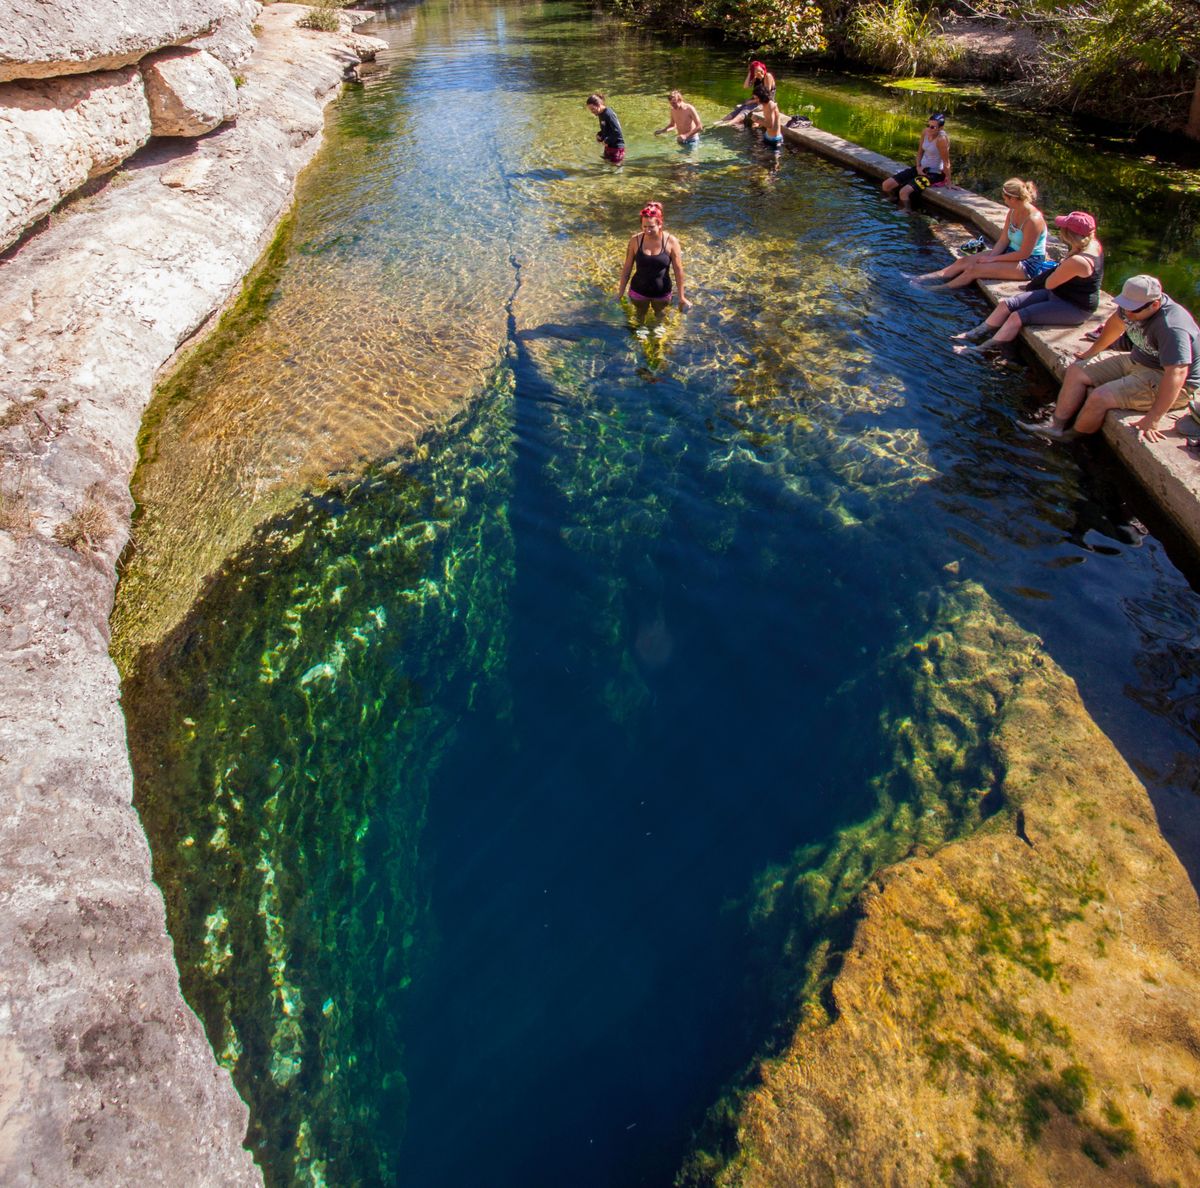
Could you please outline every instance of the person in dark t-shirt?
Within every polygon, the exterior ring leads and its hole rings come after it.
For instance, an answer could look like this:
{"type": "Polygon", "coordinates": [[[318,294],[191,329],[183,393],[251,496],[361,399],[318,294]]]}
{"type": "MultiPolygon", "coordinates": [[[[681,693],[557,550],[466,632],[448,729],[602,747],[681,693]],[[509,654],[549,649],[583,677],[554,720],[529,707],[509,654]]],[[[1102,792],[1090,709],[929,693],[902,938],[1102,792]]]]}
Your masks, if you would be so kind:
{"type": "Polygon", "coordinates": [[[586,99],[586,105],[591,112],[598,117],[600,126],[595,139],[604,145],[603,155],[604,159],[619,165],[625,157],[625,147],[621,125],[615,113],[606,105],[606,96],[602,93],[593,93],[586,99]]]}
{"type": "Polygon", "coordinates": [[[1097,339],[1078,355],[1066,372],[1051,419],[1045,422],[1020,422],[1022,427],[1043,437],[1057,440],[1098,431],[1110,409],[1132,409],[1145,413],[1136,423],[1139,439],[1148,443],[1163,440],[1159,424],[1168,411],[1182,408],[1200,392],[1200,329],[1190,313],[1164,293],[1158,278],[1140,274],[1129,279],[1114,300],[1118,308],[1102,328],[1097,339]],[[1085,367],[1081,363],[1105,350],[1118,352],[1085,367]],[[1073,429],[1067,428],[1072,416],[1076,416],[1073,429]]]}

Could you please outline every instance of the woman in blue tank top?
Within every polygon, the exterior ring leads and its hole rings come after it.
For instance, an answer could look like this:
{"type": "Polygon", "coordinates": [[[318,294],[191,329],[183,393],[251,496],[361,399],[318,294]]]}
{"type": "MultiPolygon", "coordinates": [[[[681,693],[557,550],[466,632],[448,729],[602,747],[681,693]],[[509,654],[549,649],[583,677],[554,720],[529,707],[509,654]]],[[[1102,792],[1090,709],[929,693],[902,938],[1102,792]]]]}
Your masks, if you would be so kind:
{"type": "Polygon", "coordinates": [[[954,347],[956,354],[993,349],[1015,340],[1024,326],[1081,326],[1098,308],[1104,268],[1103,246],[1096,236],[1096,220],[1089,212],[1073,211],[1054,220],[1068,253],[1053,271],[1031,282],[1018,294],[1001,300],[985,321],[953,337],[961,344],[954,347]]]}
{"type": "Polygon", "coordinates": [[[977,280],[988,279],[1030,281],[1053,270],[1057,265],[1046,254],[1047,228],[1045,218],[1036,206],[1037,188],[1033,182],[1011,177],[1002,187],[1002,199],[1009,210],[1000,235],[988,253],[961,257],[943,269],[914,278],[914,283],[927,284],[930,289],[965,287],[977,280]]]}

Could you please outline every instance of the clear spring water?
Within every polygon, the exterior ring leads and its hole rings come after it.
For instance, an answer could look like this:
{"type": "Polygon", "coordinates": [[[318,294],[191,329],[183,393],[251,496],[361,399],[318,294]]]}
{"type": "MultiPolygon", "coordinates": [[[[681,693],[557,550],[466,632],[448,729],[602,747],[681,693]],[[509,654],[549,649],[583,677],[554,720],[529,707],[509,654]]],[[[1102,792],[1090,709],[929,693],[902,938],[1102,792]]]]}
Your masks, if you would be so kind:
{"type": "MultiPolygon", "coordinates": [[[[752,921],[764,877],[798,853],[849,894],[879,861],[973,825],[990,807],[989,700],[955,702],[924,658],[965,604],[1038,633],[1151,789],[1169,837],[1195,830],[1199,688],[1195,596],[1095,447],[1056,451],[1015,432],[1011,420],[1049,395],[1036,372],[956,361],[945,337],[979,313],[977,299],[915,294],[901,274],[943,258],[927,222],[897,214],[867,181],[795,151],[776,164],[742,133],[712,132],[693,154],[649,133],[666,119],[662,91],[678,84],[710,120],[740,96],[736,60],[700,46],[676,49],[570,6],[435,2],[380,23],[394,48],[379,73],[333,112],[327,149],[305,180],[295,221],[226,335],[161,395],[145,437],[137,534],[115,617],[138,790],[188,997],[252,1109],[251,1144],[271,1183],[459,1185],[669,1184],[707,1111],[790,1011],[803,954],[779,951],[752,921]],[[612,298],[626,237],[646,199],[659,198],[685,248],[695,311],[640,340],[612,298]],[[630,145],[622,170],[601,165],[583,95],[608,89],[630,145]],[[465,411],[411,451],[406,443],[457,407],[465,411]]],[[[814,919],[835,926],[833,894],[814,919]]]]}

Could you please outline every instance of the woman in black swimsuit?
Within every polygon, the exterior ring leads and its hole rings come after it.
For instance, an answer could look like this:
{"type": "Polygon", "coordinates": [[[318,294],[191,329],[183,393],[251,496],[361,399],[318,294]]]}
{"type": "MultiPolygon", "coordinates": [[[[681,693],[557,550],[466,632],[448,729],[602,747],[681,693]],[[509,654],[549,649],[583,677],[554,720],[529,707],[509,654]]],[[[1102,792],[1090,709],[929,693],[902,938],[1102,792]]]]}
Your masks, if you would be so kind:
{"type": "Polygon", "coordinates": [[[628,285],[628,295],[635,308],[639,326],[644,324],[648,311],[652,306],[660,319],[672,298],[671,272],[673,273],[680,309],[687,310],[691,304],[685,297],[685,277],[679,240],[664,230],[664,213],[661,203],[651,202],[641,210],[641,232],[630,237],[618,290],[618,300],[623,300],[628,285]]]}
{"type": "Polygon", "coordinates": [[[716,126],[749,126],[749,117],[762,105],[776,98],[776,79],[763,62],[755,60],[750,63],[743,86],[752,91],[753,98],[733,109],[728,115],[718,122],[716,126]]]}

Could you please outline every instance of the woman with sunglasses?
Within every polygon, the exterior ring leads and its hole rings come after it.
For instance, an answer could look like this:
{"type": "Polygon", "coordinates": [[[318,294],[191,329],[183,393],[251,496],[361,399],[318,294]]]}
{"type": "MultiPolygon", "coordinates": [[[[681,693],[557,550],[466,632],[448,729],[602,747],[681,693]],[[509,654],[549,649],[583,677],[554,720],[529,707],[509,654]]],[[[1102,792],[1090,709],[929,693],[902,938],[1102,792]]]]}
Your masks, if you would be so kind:
{"type": "Polygon", "coordinates": [[[636,310],[638,326],[644,325],[648,312],[652,307],[660,320],[672,298],[672,272],[681,311],[687,310],[691,304],[685,297],[685,277],[681,250],[678,239],[664,230],[664,212],[661,203],[651,201],[640,212],[641,232],[632,236],[628,243],[617,296],[619,301],[624,299],[628,286],[628,295],[636,310]]]}
{"type": "Polygon", "coordinates": [[[1048,258],[1046,248],[1048,231],[1045,218],[1035,204],[1038,192],[1034,182],[1011,177],[1002,186],[1002,196],[1008,212],[1000,235],[991,249],[983,254],[961,257],[942,269],[913,278],[914,283],[938,282],[928,286],[930,290],[963,288],[980,279],[1031,281],[1055,269],[1056,263],[1048,258]]]}
{"type": "Polygon", "coordinates": [[[914,193],[934,185],[949,184],[951,173],[948,138],[944,130],[945,116],[938,112],[929,117],[918,147],[915,166],[901,171],[883,181],[882,190],[886,195],[899,191],[898,197],[901,204],[907,207],[914,193]]]}
{"type": "Polygon", "coordinates": [[[1015,340],[1024,326],[1081,326],[1098,307],[1104,268],[1103,246],[1096,237],[1096,221],[1090,213],[1073,210],[1069,215],[1057,216],[1054,221],[1069,252],[1054,270],[1030,281],[1023,292],[1000,301],[985,321],[953,337],[960,345],[953,348],[959,353],[989,350],[1015,340]]]}

